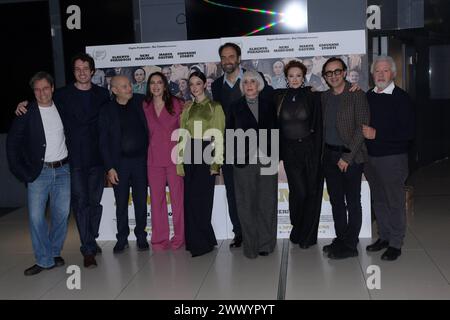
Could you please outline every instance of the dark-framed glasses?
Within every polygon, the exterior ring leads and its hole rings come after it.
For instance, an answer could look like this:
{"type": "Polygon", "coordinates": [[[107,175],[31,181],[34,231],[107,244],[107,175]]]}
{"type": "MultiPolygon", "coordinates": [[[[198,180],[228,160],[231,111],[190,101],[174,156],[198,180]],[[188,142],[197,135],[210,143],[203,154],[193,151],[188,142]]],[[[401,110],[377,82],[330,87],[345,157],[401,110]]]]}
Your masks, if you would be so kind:
{"type": "Polygon", "coordinates": [[[331,71],[331,70],[324,73],[325,77],[332,77],[333,75],[338,76],[342,74],[343,70],[341,69],[336,69],[331,71]]]}

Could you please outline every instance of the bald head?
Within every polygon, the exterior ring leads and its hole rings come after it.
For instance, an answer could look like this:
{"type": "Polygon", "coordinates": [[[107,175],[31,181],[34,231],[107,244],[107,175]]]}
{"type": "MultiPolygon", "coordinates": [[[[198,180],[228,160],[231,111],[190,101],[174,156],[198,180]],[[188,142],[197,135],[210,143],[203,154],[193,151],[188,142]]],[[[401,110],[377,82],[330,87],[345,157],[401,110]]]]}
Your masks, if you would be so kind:
{"type": "Polygon", "coordinates": [[[126,76],[122,75],[115,75],[117,76],[113,76],[111,80],[111,85],[112,87],[116,87],[121,85],[127,82],[130,82],[128,78],[126,76]]]}
{"type": "Polygon", "coordinates": [[[133,94],[130,80],[125,76],[121,75],[117,75],[119,76],[114,76],[111,80],[111,89],[116,98],[116,101],[120,104],[125,104],[131,99],[133,94]]]}

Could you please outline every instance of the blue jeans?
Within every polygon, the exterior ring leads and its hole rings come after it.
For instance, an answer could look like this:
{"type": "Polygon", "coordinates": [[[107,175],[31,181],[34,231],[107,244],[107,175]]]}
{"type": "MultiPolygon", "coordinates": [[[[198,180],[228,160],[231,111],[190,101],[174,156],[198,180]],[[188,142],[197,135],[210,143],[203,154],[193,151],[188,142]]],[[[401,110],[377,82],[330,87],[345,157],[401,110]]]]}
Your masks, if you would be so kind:
{"type": "Polygon", "coordinates": [[[68,164],[55,169],[44,166],[38,178],[32,182],[28,184],[28,203],[30,223],[30,228],[32,244],[36,260],[36,264],[45,268],[54,266],[54,257],[59,256],[67,234],[68,218],[70,210],[71,191],[70,182],[70,169],[68,164]],[[46,206],[48,198],[50,198],[50,207],[51,219],[50,228],[47,223],[45,215],[46,211],[46,206]]]}
{"type": "Polygon", "coordinates": [[[74,212],[80,237],[81,245],[80,250],[83,255],[96,255],[96,243],[95,239],[99,236],[99,229],[102,213],[102,207],[101,203],[105,180],[105,173],[103,167],[78,168],[72,168],[71,172],[72,184],[72,205],[74,212]]]}

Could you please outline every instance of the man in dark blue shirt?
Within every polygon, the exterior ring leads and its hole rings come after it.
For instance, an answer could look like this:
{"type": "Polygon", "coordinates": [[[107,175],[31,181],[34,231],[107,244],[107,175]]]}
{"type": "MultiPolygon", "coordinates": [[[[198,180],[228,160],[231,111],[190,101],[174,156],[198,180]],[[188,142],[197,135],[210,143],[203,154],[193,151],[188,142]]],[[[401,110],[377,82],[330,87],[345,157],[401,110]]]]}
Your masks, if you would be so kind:
{"type": "Polygon", "coordinates": [[[366,140],[369,158],[366,174],[370,186],[373,204],[377,222],[379,239],[371,245],[367,246],[367,251],[373,252],[388,248],[380,258],[390,261],[395,260],[401,255],[401,249],[406,230],[405,182],[408,175],[408,146],[414,135],[414,116],[412,103],[407,93],[393,84],[396,73],[396,66],[394,60],[388,56],[380,56],[375,58],[371,68],[375,88],[366,92],[370,110],[370,126],[363,125],[363,134],[366,140]]]}

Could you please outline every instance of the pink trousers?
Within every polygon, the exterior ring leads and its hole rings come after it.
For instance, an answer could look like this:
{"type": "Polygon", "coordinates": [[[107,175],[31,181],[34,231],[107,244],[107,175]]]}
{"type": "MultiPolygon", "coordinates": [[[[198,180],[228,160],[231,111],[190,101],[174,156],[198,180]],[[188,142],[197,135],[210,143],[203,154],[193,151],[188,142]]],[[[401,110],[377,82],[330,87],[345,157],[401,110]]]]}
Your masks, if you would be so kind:
{"type": "Polygon", "coordinates": [[[183,203],[184,191],[184,179],[176,174],[176,165],[166,167],[158,167],[148,166],[148,179],[150,188],[151,208],[151,219],[152,231],[151,242],[153,250],[165,250],[170,248],[177,249],[183,246],[185,241],[184,232],[184,207],[183,203]],[[166,195],[166,183],[169,185],[170,201],[172,212],[172,219],[174,232],[174,236],[170,239],[169,219],[166,195]]]}

